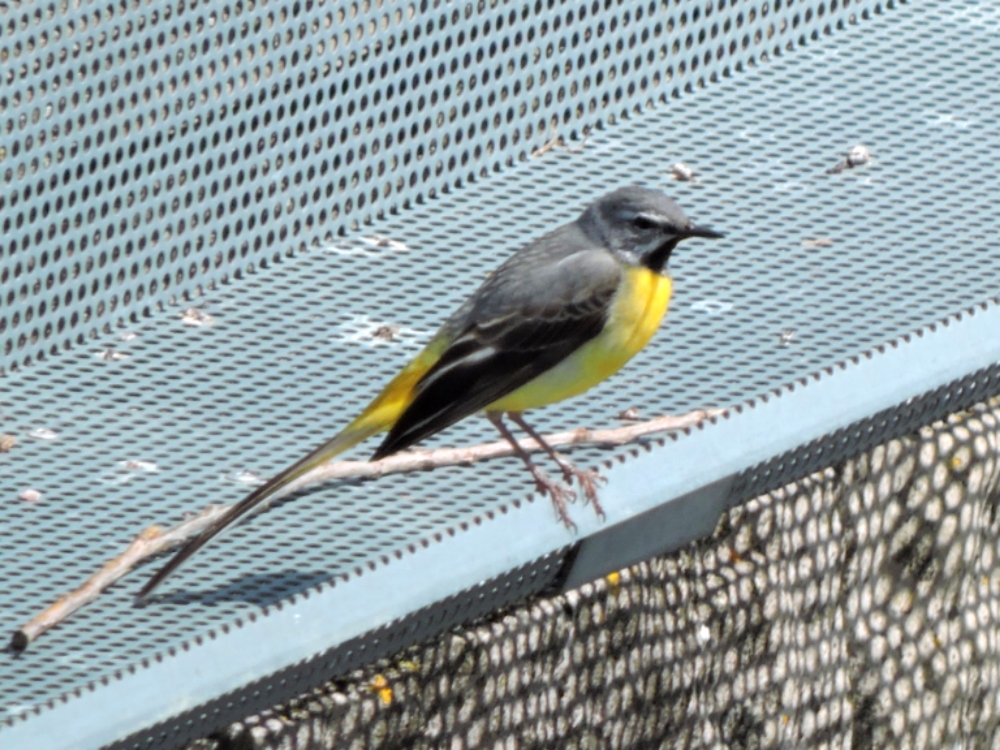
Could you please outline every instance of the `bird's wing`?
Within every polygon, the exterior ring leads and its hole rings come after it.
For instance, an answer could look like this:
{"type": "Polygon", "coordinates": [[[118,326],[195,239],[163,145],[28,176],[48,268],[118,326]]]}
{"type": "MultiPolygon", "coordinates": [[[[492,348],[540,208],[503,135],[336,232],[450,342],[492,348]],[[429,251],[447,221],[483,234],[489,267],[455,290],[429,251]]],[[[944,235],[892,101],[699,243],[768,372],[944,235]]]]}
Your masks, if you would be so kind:
{"type": "Polygon", "coordinates": [[[554,366],[602,331],[623,273],[613,255],[602,249],[589,249],[545,262],[499,269],[496,277],[489,280],[471,301],[451,344],[416,386],[413,400],[396,422],[372,459],[377,459],[403,449],[443,429],[512,392],[554,366]]]}

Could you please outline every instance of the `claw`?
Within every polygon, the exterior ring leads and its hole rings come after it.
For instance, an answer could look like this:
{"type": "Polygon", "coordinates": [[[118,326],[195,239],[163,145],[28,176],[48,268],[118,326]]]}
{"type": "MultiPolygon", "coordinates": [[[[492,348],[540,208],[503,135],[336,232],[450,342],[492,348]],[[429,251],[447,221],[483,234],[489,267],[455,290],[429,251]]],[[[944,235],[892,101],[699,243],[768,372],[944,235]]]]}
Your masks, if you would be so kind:
{"type": "Polygon", "coordinates": [[[602,521],[606,519],[605,513],[599,501],[597,485],[608,481],[598,471],[578,468],[568,461],[562,467],[566,481],[571,483],[575,477],[582,490],[585,500],[592,505],[596,514],[602,521]]]}
{"type": "Polygon", "coordinates": [[[571,488],[550,478],[544,471],[537,467],[532,472],[534,476],[537,490],[542,494],[548,494],[552,501],[555,511],[560,519],[568,529],[575,531],[577,527],[568,513],[567,503],[575,501],[576,496],[571,488]]]}

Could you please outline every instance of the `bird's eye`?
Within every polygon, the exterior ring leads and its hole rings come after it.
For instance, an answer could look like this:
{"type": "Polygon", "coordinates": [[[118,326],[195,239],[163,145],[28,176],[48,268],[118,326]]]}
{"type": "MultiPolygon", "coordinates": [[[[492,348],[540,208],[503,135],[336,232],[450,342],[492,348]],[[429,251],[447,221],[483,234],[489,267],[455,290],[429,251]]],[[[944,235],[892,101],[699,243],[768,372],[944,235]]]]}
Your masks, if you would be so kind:
{"type": "Polygon", "coordinates": [[[639,230],[646,231],[658,228],[659,224],[651,218],[641,214],[634,217],[632,221],[633,226],[639,230]]]}

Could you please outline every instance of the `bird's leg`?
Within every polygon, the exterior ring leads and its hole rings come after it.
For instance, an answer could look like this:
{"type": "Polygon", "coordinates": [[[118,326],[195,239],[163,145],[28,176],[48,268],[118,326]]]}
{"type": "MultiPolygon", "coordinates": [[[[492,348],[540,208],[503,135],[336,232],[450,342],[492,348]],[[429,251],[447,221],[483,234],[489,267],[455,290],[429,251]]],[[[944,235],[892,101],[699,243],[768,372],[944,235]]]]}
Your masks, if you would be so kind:
{"type": "Polygon", "coordinates": [[[606,516],[599,502],[597,490],[597,483],[605,481],[598,471],[577,468],[574,464],[554,450],[524,419],[520,412],[508,412],[508,416],[523,430],[539,444],[560,467],[567,482],[571,483],[575,477],[583,491],[586,499],[593,505],[596,514],[603,520],[606,516]]]}
{"type": "Polygon", "coordinates": [[[574,493],[566,486],[553,480],[539,467],[533,462],[528,454],[522,448],[514,436],[503,422],[500,413],[487,412],[486,415],[489,420],[510,444],[515,452],[519,456],[533,476],[539,492],[549,495],[560,518],[567,528],[575,531],[576,527],[568,512],[567,501],[574,500],[574,493]]]}

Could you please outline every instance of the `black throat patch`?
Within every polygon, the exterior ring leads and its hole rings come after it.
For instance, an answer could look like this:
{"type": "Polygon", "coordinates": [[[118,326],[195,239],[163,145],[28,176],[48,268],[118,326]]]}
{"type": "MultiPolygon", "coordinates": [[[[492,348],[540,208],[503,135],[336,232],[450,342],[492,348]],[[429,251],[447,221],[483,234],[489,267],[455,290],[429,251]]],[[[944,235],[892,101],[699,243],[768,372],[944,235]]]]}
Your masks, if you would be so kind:
{"type": "Polygon", "coordinates": [[[642,265],[657,273],[662,273],[668,262],[671,254],[679,241],[679,237],[668,240],[643,256],[642,261],[642,265]]]}

